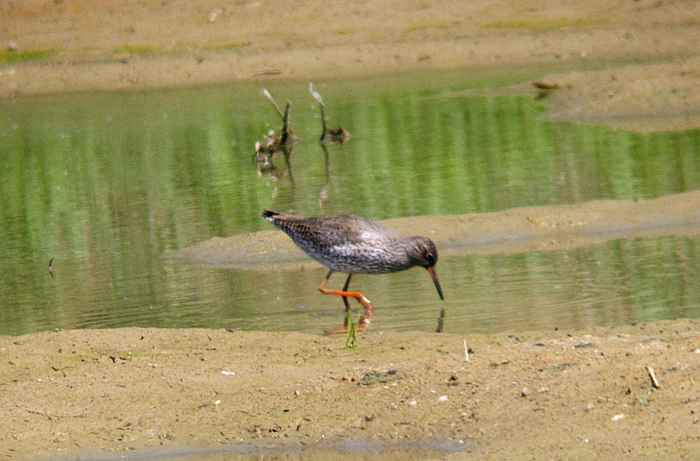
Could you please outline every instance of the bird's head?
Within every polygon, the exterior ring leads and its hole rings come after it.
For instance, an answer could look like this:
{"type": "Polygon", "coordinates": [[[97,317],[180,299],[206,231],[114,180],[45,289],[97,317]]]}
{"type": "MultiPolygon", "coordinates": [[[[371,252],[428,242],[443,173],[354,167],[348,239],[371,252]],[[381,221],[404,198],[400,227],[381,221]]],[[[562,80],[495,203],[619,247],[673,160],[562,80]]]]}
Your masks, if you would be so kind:
{"type": "Polygon", "coordinates": [[[433,241],[426,237],[413,237],[409,240],[413,243],[409,252],[409,256],[414,264],[425,268],[430,274],[433,280],[441,300],[444,300],[444,297],[435,267],[438,259],[438,251],[433,241]]]}

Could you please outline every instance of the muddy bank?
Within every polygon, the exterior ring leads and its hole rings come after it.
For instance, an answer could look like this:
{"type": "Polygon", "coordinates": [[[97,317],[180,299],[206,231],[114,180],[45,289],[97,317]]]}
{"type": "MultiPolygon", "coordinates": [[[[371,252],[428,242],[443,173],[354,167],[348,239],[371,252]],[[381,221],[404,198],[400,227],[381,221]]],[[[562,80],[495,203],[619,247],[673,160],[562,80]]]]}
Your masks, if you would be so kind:
{"type": "MultiPolygon", "coordinates": [[[[560,86],[546,101],[550,119],[606,124],[619,128],[643,131],[699,128],[700,98],[695,90],[700,82],[700,62],[696,41],[700,6],[695,2],[620,1],[564,2],[545,1],[509,2],[410,1],[399,4],[386,0],[367,2],[339,1],[334,2],[246,1],[223,4],[216,0],[166,1],[75,0],[69,1],[38,0],[30,2],[1,2],[0,96],[45,93],[102,90],[126,90],[222,83],[242,79],[321,79],[462,68],[497,74],[504,69],[525,68],[528,75],[560,86]]],[[[529,80],[520,88],[523,94],[535,93],[529,80]]]]}
{"type": "Polygon", "coordinates": [[[345,349],[345,339],[290,333],[258,333],[195,329],[189,330],[138,329],[69,331],[0,338],[0,379],[5,404],[0,410],[0,444],[3,458],[39,459],[103,453],[124,454],[195,447],[222,448],[240,443],[263,447],[285,446],[297,449],[305,446],[362,441],[392,446],[399,441],[439,440],[457,452],[433,456],[443,459],[601,459],[681,459],[699,452],[700,390],[696,382],[699,371],[700,325],[696,319],[582,332],[559,331],[460,336],[424,333],[369,332],[361,337],[357,349],[345,349]],[[654,388],[646,367],[653,368],[659,388],[654,388]],[[466,360],[463,342],[472,350],[466,360]]]}
{"type": "MultiPolygon", "coordinates": [[[[413,444],[416,450],[433,447],[416,458],[392,452],[399,459],[557,459],[643,459],[667,457],[680,460],[700,451],[696,428],[700,421],[700,389],[694,381],[700,370],[700,323],[696,319],[597,329],[582,331],[544,331],[478,335],[369,331],[360,335],[357,349],[346,349],[345,338],[303,334],[204,330],[131,329],[66,331],[0,338],[0,383],[6,404],[0,410],[0,445],[6,458],[36,459],[93,455],[181,452],[195,449],[224,450],[304,450],[303,459],[328,459],[328,448],[368,444],[380,451],[413,444]],[[655,383],[647,367],[654,369],[655,383]]],[[[674,235],[698,234],[700,196],[695,192],[646,201],[600,201],[570,206],[525,208],[489,214],[431,218],[404,218],[385,222],[402,233],[436,235],[447,252],[518,252],[533,249],[572,248],[601,239],[667,234],[674,235]],[[522,238],[490,240],[491,235],[505,235],[517,231],[522,238]]],[[[314,263],[293,247],[282,231],[266,232],[210,241],[185,251],[185,255],[212,265],[215,253],[233,258],[242,247],[259,249],[242,262],[261,270],[270,269],[269,253],[286,261],[274,269],[314,263]],[[256,248],[254,240],[262,236],[269,245],[256,248]]]]}

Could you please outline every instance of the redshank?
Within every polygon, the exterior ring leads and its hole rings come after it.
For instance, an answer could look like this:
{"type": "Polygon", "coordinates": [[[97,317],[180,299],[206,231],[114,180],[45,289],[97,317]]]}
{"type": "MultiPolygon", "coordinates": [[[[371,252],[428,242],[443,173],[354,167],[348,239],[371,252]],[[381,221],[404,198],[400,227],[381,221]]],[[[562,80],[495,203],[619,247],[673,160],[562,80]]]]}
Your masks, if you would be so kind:
{"type": "Polygon", "coordinates": [[[297,246],[307,253],[313,259],[327,267],[329,271],[317,289],[325,294],[342,296],[346,309],[349,310],[348,296],[360,301],[366,311],[360,323],[369,323],[372,307],[370,301],[361,293],[347,291],[353,274],[382,274],[402,271],[417,266],[427,269],[434,282],[440,298],[444,298],[435,267],[438,257],[437,249],[433,241],[425,237],[416,237],[402,238],[391,230],[371,220],[351,215],[344,215],[329,217],[301,217],[265,210],[262,215],[277,227],[289,235],[297,246]],[[342,291],[326,289],[326,284],[333,272],[341,272],[349,274],[342,291]]]}

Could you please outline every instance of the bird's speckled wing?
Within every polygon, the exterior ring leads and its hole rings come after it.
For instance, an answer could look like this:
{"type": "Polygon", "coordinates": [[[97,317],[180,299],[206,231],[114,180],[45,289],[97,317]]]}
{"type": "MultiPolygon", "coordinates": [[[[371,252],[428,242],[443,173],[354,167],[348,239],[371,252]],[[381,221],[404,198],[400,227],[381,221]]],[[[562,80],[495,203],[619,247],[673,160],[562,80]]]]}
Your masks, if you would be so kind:
{"type": "Polygon", "coordinates": [[[395,232],[377,223],[364,218],[350,215],[345,215],[330,217],[311,217],[307,218],[288,215],[278,215],[268,219],[276,226],[285,232],[296,241],[302,240],[319,247],[327,247],[343,245],[357,245],[377,243],[394,240],[399,238],[395,232]]]}
{"type": "Polygon", "coordinates": [[[312,258],[334,271],[358,273],[385,273],[410,267],[404,250],[401,246],[402,239],[394,232],[377,223],[364,218],[348,215],[329,217],[311,217],[305,218],[280,214],[268,215],[264,217],[290,236],[295,243],[312,258]]]}

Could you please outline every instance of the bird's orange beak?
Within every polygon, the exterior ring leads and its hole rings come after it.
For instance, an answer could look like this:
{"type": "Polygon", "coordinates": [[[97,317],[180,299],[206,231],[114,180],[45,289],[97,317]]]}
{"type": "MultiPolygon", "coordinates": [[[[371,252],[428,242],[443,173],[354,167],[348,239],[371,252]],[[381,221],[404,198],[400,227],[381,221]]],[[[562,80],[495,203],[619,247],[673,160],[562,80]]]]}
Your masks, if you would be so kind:
{"type": "Polygon", "coordinates": [[[441,300],[444,300],[444,298],[440,283],[438,277],[435,267],[434,266],[427,269],[430,275],[433,280],[441,300]]]}

